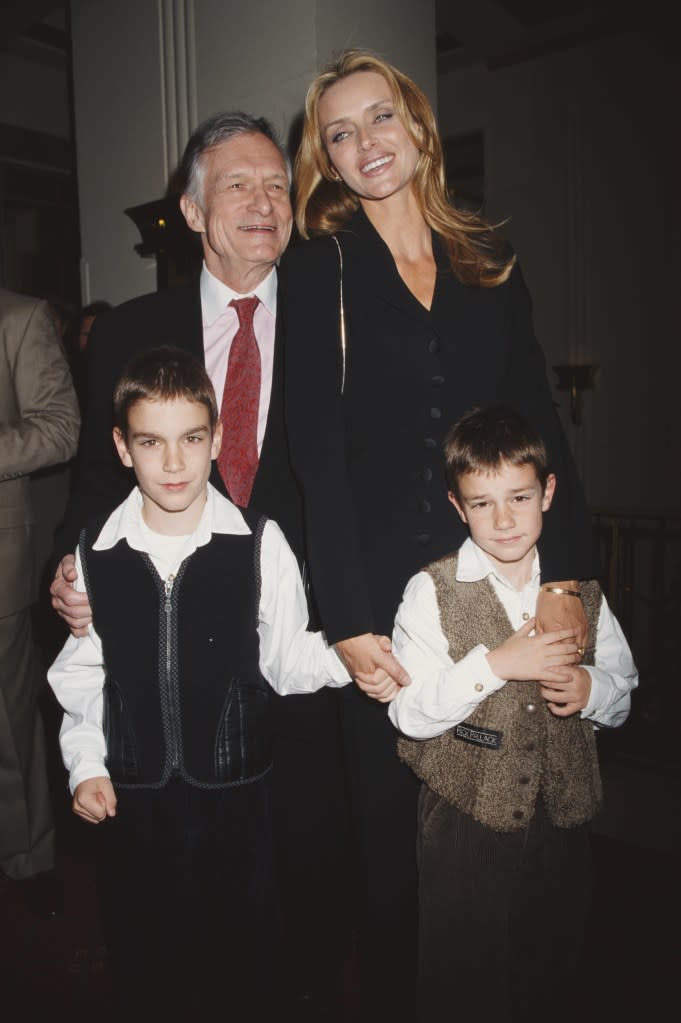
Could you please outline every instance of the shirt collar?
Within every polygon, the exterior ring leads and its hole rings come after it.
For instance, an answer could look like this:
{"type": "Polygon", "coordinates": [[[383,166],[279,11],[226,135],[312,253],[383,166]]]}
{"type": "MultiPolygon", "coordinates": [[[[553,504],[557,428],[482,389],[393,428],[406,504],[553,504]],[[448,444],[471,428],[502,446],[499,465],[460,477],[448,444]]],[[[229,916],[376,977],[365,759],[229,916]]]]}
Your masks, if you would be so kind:
{"type": "MultiPolygon", "coordinates": [[[[483,550],[469,537],[464,542],[459,550],[456,575],[457,581],[468,582],[480,581],[491,575],[504,587],[513,591],[517,592],[510,582],[503,577],[493,565],[483,550]]],[[[531,575],[531,585],[538,585],[540,574],[539,555],[535,546],[531,575]]]]}
{"type": "MultiPolygon", "coordinates": [[[[94,550],[106,550],[115,546],[120,540],[125,539],[133,550],[146,551],[147,546],[142,529],[142,495],[137,485],[125,501],[116,509],[108,519],[93,546],[94,550]]],[[[209,483],[207,487],[207,501],[194,534],[196,547],[201,546],[209,542],[213,533],[248,535],[251,531],[240,512],[228,499],[224,497],[209,483]]]]}
{"type": "MultiPolygon", "coordinates": [[[[224,312],[230,301],[247,296],[235,292],[211,273],[204,262],[202,268],[200,278],[200,290],[203,326],[210,326],[224,312]]],[[[276,317],[277,293],[277,270],[273,267],[269,274],[261,281],[257,288],[246,294],[257,296],[264,307],[272,317],[276,317]]]]}

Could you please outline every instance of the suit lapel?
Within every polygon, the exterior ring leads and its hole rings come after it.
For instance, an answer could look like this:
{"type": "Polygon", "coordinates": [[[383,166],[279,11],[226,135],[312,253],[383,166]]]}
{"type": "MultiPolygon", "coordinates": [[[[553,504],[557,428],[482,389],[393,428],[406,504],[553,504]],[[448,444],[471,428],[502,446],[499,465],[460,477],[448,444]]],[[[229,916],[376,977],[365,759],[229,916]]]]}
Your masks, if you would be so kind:
{"type": "Polygon", "coordinates": [[[403,314],[424,324],[430,324],[430,312],[414,296],[399,275],[394,259],[388,247],[361,209],[354,214],[345,230],[339,233],[339,239],[344,252],[348,251],[357,274],[357,282],[371,291],[372,297],[376,297],[397,309],[403,314]]]}
{"type": "Polygon", "coordinates": [[[205,359],[203,339],[203,328],[199,279],[185,288],[169,291],[168,295],[172,294],[175,301],[169,304],[169,309],[172,319],[169,325],[169,336],[175,337],[178,344],[197,358],[205,365],[205,359]]]}

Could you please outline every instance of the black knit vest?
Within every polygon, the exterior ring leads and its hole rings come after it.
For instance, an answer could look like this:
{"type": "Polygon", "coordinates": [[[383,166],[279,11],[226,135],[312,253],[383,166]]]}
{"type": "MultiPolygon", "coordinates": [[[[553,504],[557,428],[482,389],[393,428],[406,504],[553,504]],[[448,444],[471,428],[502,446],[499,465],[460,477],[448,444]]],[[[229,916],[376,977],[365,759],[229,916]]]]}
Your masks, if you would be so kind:
{"type": "Polygon", "coordinates": [[[253,781],[271,768],[270,687],[260,674],[257,623],[260,594],[260,546],[265,519],[241,512],[253,532],[247,535],[217,534],[183,561],[170,587],[160,578],[148,555],[131,549],[124,539],[108,550],[93,550],[102,521],[81,533],[80,552],[95,628],[102,642],[105,673],[103,724],[107,750],[106,765],[115,784],[127,786],[163,787],[173,775],[199,787],[219,788],[253,781]]]}

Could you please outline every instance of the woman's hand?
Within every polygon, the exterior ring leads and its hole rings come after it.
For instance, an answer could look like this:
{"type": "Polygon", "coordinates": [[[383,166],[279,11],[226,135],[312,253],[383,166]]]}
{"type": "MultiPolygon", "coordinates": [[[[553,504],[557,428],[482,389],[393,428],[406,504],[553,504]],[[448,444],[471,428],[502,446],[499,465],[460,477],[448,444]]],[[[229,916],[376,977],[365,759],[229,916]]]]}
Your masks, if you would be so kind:
{"type": "Polygon", "coordinates": [[[336,650],[362,691],[380,702],[389,702],[397,693],[400,687],[410,684],[411,680],[407,672],[392,654],[392,647],[389,638],[368,633],[335,643],[336,650]]]}
{"type": "MultiPolygon", "coordinates": [[[[584,654],[588,638],[588,623],[581,599],[574,596],[554,593],[540,588],[536,606],[536,631],[538,635],[564,629],[577,629],[576,638],[580,661],[584,654]]],[[[553,582],[546,585],[573,591],[579,591],[579,582],[575,580],[553,582]]]]}

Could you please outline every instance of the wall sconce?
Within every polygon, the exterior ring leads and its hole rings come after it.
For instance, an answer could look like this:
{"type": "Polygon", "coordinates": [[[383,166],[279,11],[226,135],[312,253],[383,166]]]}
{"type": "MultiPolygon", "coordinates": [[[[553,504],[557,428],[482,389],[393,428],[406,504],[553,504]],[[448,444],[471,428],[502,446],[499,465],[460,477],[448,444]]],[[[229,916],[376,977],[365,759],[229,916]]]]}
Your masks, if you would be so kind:
{"type": "Polygon", "coordinates": [[[125,209],[124,213],[131,219],[139,231],[141,241],[133,247],[141,257],[155,256],[157,269],[157,290],[163,290],[173,285],[175,276],[191,278],[201,265],[201,248],[197,235],[188,228],[180,209],[178,195],[168,195],[163,198],[125,209]]]}
{"type": "Polygon", "coordinates": [[[557,389],[570,391],[570,418],[575,425],[581,425],[581,410],[580,399],[581,393],[585,390],[593,388],[597,366],[590,364],[567,364],[553,367],[558,379],[557,389]]]}

